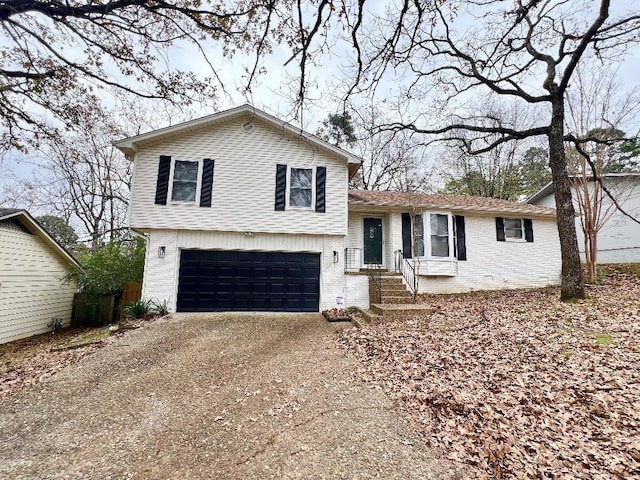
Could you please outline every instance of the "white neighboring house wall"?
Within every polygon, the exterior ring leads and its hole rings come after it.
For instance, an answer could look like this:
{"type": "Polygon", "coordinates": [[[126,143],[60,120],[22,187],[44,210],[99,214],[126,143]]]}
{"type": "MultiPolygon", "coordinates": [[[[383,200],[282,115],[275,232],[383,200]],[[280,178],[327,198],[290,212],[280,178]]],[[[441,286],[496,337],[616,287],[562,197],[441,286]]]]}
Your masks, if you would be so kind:
{"type": "MultiPolygon", "coordinates": [[[[598,235],[598,250],[597,259],[598,263],[617,263],[640,262],[640,225],[616,210],[605,223],[598,235]]],[[[617,174],[605,176],[605,184],[612,192],[623,209],[635,218],[640,220],[640,174],[617,174]]],[[[542,191],[532,197],[528,202],[536,205],[555,208],[555,200],[551,189],[546,187],[542,191]]],[[[576,218],[576,230],[581,260],[585,262],[584,243],[584,235],[579,218],[576,218]]],[[[604,209],[615,208],[609,198],[605,196],[604,201],[604,209]]],[[[574,206],[578,214],[578,207],[576,197],[574,192],[574,206]]]]}
{"type": "Polygon", "coordinates": [[[264,251],[321,253],[320,264],[320,310],[336,307],[336,298],[340,295],[344,297],[345,305],[355,305],[368,309],[368,285],[366,276],[352,276],[344,274],[343,252],[344,248],[344,236],[330,235],[295,235],[255,233],[252,236],[237,232],[218,232],[175,230],[148,230],[147,234],[149,239],[148,243],[142,297],[148,299],[167,300],[172,310],[176,311],[180,252],[184,249],[264,251]],[[165,246],[164,257],[159,258],[158,249],[165,246]],[[338,262],[334,261],[334,251],[338,253],[338,262]]]}
{"type": "Polygon", "coordinates": [[[54,318],[62,320],[63,326],[69,326],[71,317],[73,299],[76,288],[76,283],[64,283],[62,279],[69,269],[69,262],[64,260],[38,235],[25,231],[16,220],[0,220],[0,344],[51,331],[51,323],[54,318]]]}

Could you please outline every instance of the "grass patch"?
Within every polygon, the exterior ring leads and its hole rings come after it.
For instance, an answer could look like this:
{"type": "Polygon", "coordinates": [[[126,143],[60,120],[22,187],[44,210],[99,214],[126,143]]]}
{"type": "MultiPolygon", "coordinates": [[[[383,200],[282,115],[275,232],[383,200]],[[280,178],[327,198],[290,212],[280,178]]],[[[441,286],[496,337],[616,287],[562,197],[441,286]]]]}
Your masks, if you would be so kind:
{"type": "Polygon", "coordinates": [[[613,337],[609,334],[603,333],[596,335],[596,344],[600,346],[609,345],[613,344],[614,342],[613,337]]]}

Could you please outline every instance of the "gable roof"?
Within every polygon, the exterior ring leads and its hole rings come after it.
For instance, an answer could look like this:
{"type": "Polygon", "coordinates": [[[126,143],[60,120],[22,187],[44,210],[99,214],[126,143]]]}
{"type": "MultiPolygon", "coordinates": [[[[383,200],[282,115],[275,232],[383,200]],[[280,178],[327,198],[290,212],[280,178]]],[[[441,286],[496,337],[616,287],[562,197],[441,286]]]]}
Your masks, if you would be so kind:
{"type": "Polygon", "coordinates": [[[291,135],[302,139],[314,146],[346,160],[350,175],[353,176],[361,164],[360,158],[309,133],[248,104],[167,127],[124,139],[114,142],[114,145],[130,158],[136,153],[141,146],[151,144],[184,133],[202,129],[245,116],[258,119],[277,129],[283,130],[291,135]]]}
{"type": "Polygon", "coordinates": [[[389,191],[377,191],[349,190],[349,206],[399,208],[405,209],[410,208],[428,208],[448,210],[456,212],[466,212],[500,214],[519,214],[540,216],[555,217],[556,209],[492,198],[462,195],[427,194],[389,191]]]}
{"type": "Polygon", "coordinates": [[[18,222],[31,233],[38,236],[58,255],[71,265],[79,267],[80,265],[77,260],[48,233],[26,210],[20,209],[14,209],[0,208],[0,221],[12,219],[18,222]]]}
{"type": "MultiPolygon", "coordinates": [[[[548,195],[553,193],[553,186],[552,182],[550,182],[537,192],[524,201],[527,203],[533,204],[540,200],[548,195]]],[[[602,178],[609,179],[629,177],[632,178],[637,178],[640,182],[640,173],[630,172],[625,173],[611,173],[602,175],[602,178]]],[[[593,181],[592,177],[589,177],[588,180],[593,181]]],[[[571,174],[569,177],[572,178],[571,174]]]]}

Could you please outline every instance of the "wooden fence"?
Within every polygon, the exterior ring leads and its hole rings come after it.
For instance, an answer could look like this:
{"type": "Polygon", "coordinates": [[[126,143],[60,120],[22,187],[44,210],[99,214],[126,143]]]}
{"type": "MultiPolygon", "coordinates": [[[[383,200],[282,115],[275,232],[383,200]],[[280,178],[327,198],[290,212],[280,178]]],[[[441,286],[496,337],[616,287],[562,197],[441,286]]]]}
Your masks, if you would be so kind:
{"type": "Polygon", "coordinates": [[[126,284],[121,294],[117,295],[103,295],[80,293],[75,294],[73,302],[71,325],[75,327],[92,327],[106,325],[114,323],[121,319],[123,306],[129,303],[139,300],[141,297],[141,284],[133,282],[126,284]]]}

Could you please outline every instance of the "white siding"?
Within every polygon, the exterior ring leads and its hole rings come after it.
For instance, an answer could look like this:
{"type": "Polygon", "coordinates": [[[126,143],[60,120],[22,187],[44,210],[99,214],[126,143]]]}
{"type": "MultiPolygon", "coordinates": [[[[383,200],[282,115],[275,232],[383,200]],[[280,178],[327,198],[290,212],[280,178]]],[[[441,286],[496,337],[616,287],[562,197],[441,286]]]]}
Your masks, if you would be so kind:
{"type": "MultiPolygon", "coordinates": [[[[618,211],[614,211],[614,206],[606,196],[603,202],[603,212],[611,212],[597,237],[598,245],[598,252],[597,259],[598,263],[615,263],[640,262],[640,225],[618,211]]],[[[640,218],[640,180],[636,177],[606,178],[606,184],[624,210],[637,219],[640,218]]],[[[578,246],[582,261],[585,262],[584,247],[584,236],[580,221],[580,218],[576,218],[576,230],[578,241],[578,246]]],[[[537,201],[535,205],[555,207],[555,200],[552,193],[537,201]]],[[[574,205],[578,213],[576,198],[574,193],[574,205]]]]}
{"type": "Polygon", "coordinates": [[[54,318],[61,318],[64,326],[68,326],[70,322],[73,298],[76,288],[76,284],[64,284],[61,279],[67,272],[68,264],[55,253],[37,236],[17,230],[0,228],[0,343],[6,342],[49,331],[48,323],[54,318]]]}
{"type": "MultiPolygon", "coordinates": [[[[560,249],[555,219],[533,218],[534,242],[500,242],[496,241],[495,216],[477,216],[466,214],[465,219],[467,261],[432,261],[420,265],[419,270],[430,275],[420,275],[418,288],[421,293],[454,293],[481,290],[545,286],[559,283],[561,266],[560,249]]],[[[391,223],[394,227],[392,233],[393,243],[391,250],[402,249],[401,225],[401,213],[394,213],[391,223]]]]}
{"type": "Polygon", "coordinates": [[[147,147],[138,152],[135,157],[129,222],[131,227],[142,229],[207,230],[244,232],[295,233],[327,235],[344,235],[346,231],[347,199],[347,171],[346,160],[331,156],[311,147],[309,143],[257,121],[252,133],[245,133],[241,128],[247,117],[201,131],[187,132],[159,144],[147,147]],[[205,208],[192,204],[176,204],[154,205],[159,159],[159,155],[169,155],[175,160],[199,160],[210,157],[215,160],[213,183],[212,208],[205,208]],[[285,164],[295,167],[325,166],[327,175],[326,186],[326,213],[320,213],[310,210],[274,211],[276,164],[285,164]]]}
{"type": "MultiPolygon", "coordinates": [[[[348,301],[346,277],[343,270],[344,236],[335,235],[313,235],[267,234],[255,233],[251,236],[243,233],[233,232],[177,231],[152,230],[148,232],[149,239],[142,296],[147,299],[167,300],[173,311],[176,307],[180,249],[209,249],[321,253],[320,310],[335,307],[337,295],[342,295],[348,301]],[[165,246],[165,258],[158,258],[158,250],[159,246],[165,246]],[[338,253],[338,261],[334,262],[334,251],[338,253]]],[[[358,291],[353,293],[359,299],[368,294],[368,289],[365,293],[358,291]]]]}

